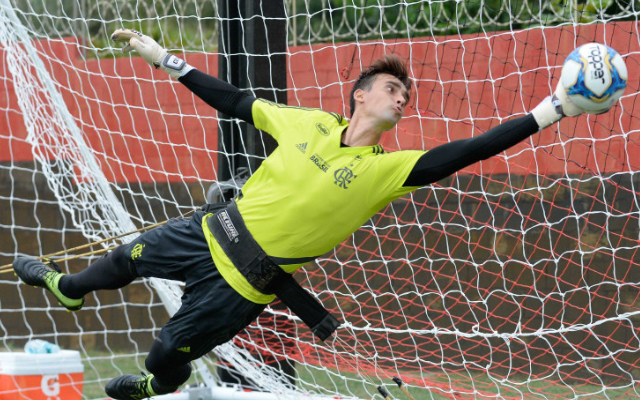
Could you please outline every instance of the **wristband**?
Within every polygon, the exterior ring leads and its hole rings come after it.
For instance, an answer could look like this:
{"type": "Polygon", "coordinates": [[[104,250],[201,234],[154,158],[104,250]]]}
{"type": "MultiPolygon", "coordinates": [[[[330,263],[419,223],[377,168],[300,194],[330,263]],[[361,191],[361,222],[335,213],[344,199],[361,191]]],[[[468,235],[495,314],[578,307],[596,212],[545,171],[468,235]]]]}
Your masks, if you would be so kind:
{"type": "Polygon", "coordinates": [[[159,68],[166,72],[172,77],[176,79],[180,78],[193,69],[193,67],[189,65],[183,60],[171,54],[167,54],[162,61],[159,68]]]}

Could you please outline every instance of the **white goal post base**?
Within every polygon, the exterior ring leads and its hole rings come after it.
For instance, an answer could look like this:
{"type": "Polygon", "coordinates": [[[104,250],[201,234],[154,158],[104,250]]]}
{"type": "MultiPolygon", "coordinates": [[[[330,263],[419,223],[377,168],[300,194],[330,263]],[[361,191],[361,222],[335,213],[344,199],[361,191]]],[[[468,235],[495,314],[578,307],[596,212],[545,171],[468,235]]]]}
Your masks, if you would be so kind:
{"type": "Polygon", "coordinates": [[[177,393],[170,394],[152,397],[153,400],[277,400],[289,398],[294,399],[317,400],[360,400],[353,397],[318,396],[301,394],[297,392],[288,394],[278,394],[266,392],[252,391],[246,391],[237,385],[225,385],[223,386],[207,387],[187,388],[177,393]]]}

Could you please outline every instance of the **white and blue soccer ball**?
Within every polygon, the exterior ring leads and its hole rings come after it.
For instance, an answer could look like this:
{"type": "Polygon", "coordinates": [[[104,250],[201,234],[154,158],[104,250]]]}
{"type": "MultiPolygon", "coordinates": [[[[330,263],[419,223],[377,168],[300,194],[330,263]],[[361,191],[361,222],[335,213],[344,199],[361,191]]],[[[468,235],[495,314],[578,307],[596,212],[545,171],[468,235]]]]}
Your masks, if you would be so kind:
{"type": "Polygon", "coordinates": [[[608,46],[598,43],[588,43],[577,48],[566,59],[561,72],[561,82],[566,91],[568,97],[574,104],[590,114],[598,114],[609,110],[622,95],[626,87],[627,79],[627,69],[624,61],[618,52],[608,46]]]}

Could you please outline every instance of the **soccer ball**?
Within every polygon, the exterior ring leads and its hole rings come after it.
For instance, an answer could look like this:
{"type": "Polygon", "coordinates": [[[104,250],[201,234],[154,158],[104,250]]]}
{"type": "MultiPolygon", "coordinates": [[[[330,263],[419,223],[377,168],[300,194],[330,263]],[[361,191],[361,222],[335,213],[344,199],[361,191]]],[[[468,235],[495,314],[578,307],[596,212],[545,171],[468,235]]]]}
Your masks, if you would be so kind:
{"type": "Polygon", "coordinates": [[[560,81],[565,89],[568,97],[574,104],[590,114],[598,114],[609,110],[612,106],[621,96],[626,88],[627,76],[627,69],[624,61],[618,52],[608,46],[597,43],[589,43],[581,46],[572,52],[566,59],[562,69],[560,81]]]}

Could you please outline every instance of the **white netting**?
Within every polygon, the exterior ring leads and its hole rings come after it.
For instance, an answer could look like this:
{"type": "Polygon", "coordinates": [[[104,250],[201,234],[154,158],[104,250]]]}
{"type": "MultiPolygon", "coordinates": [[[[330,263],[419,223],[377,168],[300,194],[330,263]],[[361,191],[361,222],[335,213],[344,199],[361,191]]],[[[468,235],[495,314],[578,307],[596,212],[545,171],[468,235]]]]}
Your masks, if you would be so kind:
{"type": "MultiPolygon", "coordinates": [[[[405,398],[390,378],[399,375],[415,398],[640,398],[640,200],[639,191],[640,121],[636,115],[640,45],[635,1],[432,2],[348,1],[286,2],[288,103],[347,114],[349,90],[360,69],[387,51],[408,58],[416,89],[407,118],[381,141],[387,150],[422,149],[482,132],[514,115],[523,115],[552,91],[565,56],[580,43],[596,41],[609,44],[622,54],[629,70],[628,88],[620,103],[605,115],[566,119],[511,150],[393,203],[332,252],[296,276],[346,323],[326,345],[316,341],[305,325],[287,311],[274,305],[234,341],[218,348],[215,353],[242,375],[280,399],[310,395],[372,398],[381,384],[396,398],[405,398]],[[295,389],[273,365],[284,361],[296,364],[295,389]]],[[[118,27],[142,29],[204,71],[217,76],[218,4],[212,1],[4,1],[0,2],[0,35],[2,62],[0,161],[0,255],[8,264],[17,255],[42,255],[123,233],[184,214],[203,204],[217,177],[218,158],[225,156],[217,141],[218,115],[180,85],[136,57],[122,57],[108,37],[118,27]]],[[[159,281],[138,281],[122,291],[91,294],[83,311],[69,315],[41,290],[19,286],[13,277],[3,273],[0,277],[0,329],[6,351],[16,351],[29,338],[40,337],[82,352],[85,365],[84,398],[101,398],[103,385],[116,374],[138,372],[154,336],[179,304],[181,286],[159,281]]],[[[194,381],[212,384],[213,359],[199,361],[194,381]]],[[[72,272],[85,268],[94,256],[63,265],[72,272]]]]}

